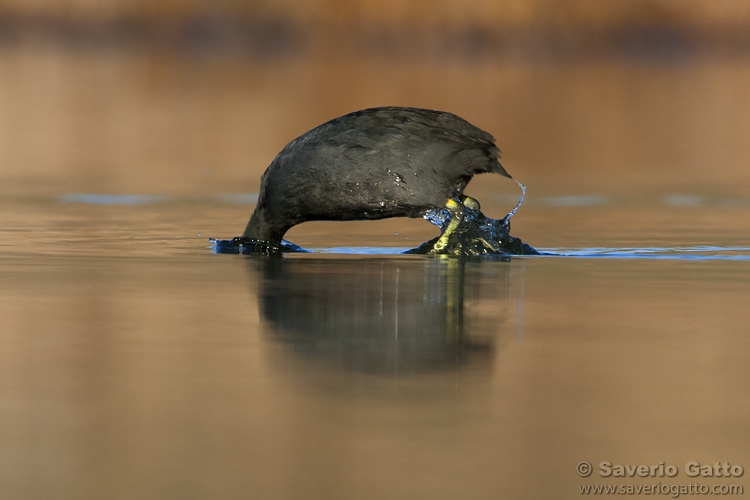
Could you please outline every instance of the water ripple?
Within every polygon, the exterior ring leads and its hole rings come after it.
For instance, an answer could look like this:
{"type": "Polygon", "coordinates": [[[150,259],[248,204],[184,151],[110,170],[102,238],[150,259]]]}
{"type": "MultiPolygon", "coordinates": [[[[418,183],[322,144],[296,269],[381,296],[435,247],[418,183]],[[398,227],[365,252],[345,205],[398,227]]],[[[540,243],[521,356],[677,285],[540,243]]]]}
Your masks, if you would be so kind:
{"type": "Polygon", "coordinates": [[[621,248],[607,248],[601,247],[574,249],[564,248],[539,249],[546,255],[585,258],[615,258],[638,259],[677,259],[700,260],[750,260],[750,247],[693,246],[695,247],[643,247],[621,248]]]}

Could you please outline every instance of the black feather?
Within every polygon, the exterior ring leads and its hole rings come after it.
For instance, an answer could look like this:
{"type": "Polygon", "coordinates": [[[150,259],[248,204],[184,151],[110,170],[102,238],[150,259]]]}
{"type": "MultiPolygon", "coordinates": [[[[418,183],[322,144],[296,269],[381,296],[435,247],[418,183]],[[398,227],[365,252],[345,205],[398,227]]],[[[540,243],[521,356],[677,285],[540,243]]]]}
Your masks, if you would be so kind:
{"type": "Polygon", "coordinates": [[[310,220],[338,220],[379,219],[391,217],[420,217],[429,210],[442,208],[448,200],[460,195],[474,174],[495,173],[511,177],[498,162],[500,152],[492,136],[452,113],[413,108],[382,107],[362,110],[337,118],[315,128],[290,142],[276,157],[261,178],[258,204],[242,236],[278,245],[285,232],[294,225],[310,220]]]}

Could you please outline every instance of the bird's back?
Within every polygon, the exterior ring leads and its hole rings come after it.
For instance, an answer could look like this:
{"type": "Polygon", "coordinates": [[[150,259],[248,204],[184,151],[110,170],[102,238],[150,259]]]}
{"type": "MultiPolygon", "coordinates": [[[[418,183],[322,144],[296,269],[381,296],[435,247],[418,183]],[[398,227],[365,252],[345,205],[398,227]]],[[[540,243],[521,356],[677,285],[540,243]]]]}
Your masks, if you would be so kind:
{"type": "Polygon", "coordinates": [[[400,216],[417,217],[430,209],[442,207],[448,199],[460,193],[474,174],[491,172],[510,177],[498,161],[499,151],[492,136],[459,117],[450,113],[413,108],[385,107],[362,110],[326,122],[290,142],[277,156],[262,177],[258,208],[266,219],[285,222],[288,227],[309,220],[338,220],[375,219],[400,216]]]}

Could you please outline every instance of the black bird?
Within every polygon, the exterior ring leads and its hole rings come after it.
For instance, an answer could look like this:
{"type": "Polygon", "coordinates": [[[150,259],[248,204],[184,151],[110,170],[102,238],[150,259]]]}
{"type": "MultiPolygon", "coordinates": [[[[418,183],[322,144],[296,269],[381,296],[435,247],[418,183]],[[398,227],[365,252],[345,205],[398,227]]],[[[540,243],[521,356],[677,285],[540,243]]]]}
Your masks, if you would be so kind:
{"type": "Polygon", "coordinates": [[[313,129],[290,142],[276,157],[262,176],[258,202],[242,237],[279,246],[283,236],[292,226],[306,221],[380,219],[392,217],[423,217],[428,211],[448,208],[452,221],[435,245],[436,250],[445,246],[451,234],[464,218],[464,206],[478,210],[478,202],[461,193],[474,174],[495,173],[511,177],[499,163],[499,150],[492,136],[451,113],[424,109],[400,107],[381,107],[358,111],[332,120],[313,129]]]}

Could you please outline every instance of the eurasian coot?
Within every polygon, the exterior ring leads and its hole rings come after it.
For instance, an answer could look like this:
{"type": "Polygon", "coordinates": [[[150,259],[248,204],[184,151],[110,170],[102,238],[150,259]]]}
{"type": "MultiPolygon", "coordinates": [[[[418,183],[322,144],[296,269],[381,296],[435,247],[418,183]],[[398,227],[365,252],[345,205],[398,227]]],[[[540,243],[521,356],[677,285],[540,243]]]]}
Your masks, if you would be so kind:
{"type": "Polygon", "coordinates": [[[498,162],[499,150],[492,136],[451,113],[424,109],[400,107],[380,107],[358,111],[332,120],[311,130],[290,142],[276,157],[262,176],[258,202],[242,237],[278,246],[286,232],[293,226],[306,221],[380,219],[392,217],[423,217],[428,211],[448,209],[452,221],[433,247],[438,250],[446,245],[451,233],[460,223],[464,215],[464,205],[478,211],[478,202],[461,194],[473,175],[481,173],[495,173],[511,177],[498,162]]]}

